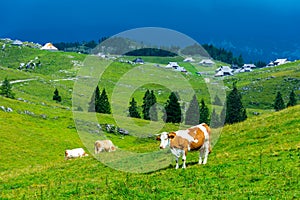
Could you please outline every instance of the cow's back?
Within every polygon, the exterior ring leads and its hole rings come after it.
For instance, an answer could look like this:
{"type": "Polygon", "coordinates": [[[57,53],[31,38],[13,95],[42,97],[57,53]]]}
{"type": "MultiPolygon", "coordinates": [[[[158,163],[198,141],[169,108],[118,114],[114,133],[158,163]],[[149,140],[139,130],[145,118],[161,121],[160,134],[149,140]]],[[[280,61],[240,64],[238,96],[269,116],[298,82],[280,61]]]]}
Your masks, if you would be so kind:
{"type": "Polygon", "coordinates": [[[197,143],[193,142],[190,143],[190,149],[193,150],[197,150],[201,148],[204,143],[205,139],[205,135],[201,130],[199,127],[194,127],[187,129],[189,130],[189,134],[193,137],[194,137],[195,140],[199,140],[198,141],[197,143]]]}

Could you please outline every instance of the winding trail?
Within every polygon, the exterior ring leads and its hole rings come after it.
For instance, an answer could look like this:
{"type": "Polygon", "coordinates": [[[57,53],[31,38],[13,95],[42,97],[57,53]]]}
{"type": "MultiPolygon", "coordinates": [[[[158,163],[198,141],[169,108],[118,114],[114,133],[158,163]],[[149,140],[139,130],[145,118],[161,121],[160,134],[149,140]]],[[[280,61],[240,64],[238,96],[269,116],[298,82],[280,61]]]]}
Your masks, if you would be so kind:
{"type": "MultiPolygon", "coordinates": [[[[28,79],[18,80],[10,81],[10,84],[20,83],[34,81],[39,79],[35,78],[33,79],[28,79]]],[[[76,78],[68,78],[62,79],[50,80],[51,83],[51,81],[55,82],[62,81],[75,80],[78,78],[74,77],[76,78]]],[[[2,82],[1,81],[0,86],[2,86],[2,82]]]]}

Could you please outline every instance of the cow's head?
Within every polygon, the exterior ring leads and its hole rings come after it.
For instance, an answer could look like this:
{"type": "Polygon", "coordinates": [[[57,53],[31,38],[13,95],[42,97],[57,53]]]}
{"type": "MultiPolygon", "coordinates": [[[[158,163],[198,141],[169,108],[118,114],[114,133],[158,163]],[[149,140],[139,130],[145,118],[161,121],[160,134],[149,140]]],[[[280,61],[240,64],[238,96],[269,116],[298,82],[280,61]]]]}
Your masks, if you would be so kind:
{"type": "Polygon", "coordinates": [[[160,145],[160,149],[164,149],[168,146],[170,145],[170,139],[173,139],[176,135],[176,133],[172,132],[170,133],[164,132],[160,134],[161,135],[156,138],[156,139],[161,141],[160,145]]]}

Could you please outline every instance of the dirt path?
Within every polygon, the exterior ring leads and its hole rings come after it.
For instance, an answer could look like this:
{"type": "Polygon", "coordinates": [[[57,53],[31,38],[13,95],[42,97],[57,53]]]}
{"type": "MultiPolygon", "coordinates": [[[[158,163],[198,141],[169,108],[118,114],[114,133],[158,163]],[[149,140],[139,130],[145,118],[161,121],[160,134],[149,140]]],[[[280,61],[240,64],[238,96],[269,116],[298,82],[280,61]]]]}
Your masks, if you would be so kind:
{"type": "MultiPolygon", "coordinates": [[[[39,79],[34,78],[36,79],[30,79],[18,80],[10,81],[10,84],[12,84],[26,82],[37,80],[39,79]]],[[[62,79],[50,80],[54,82],[63,81],[67,81],[71,80],[69,81],[76,80],[78,79],[76,78],[64,78],[66,79],[62,79]]],[[[0,86],[2,86],[2,82],[0,82],[0,86]]]]}

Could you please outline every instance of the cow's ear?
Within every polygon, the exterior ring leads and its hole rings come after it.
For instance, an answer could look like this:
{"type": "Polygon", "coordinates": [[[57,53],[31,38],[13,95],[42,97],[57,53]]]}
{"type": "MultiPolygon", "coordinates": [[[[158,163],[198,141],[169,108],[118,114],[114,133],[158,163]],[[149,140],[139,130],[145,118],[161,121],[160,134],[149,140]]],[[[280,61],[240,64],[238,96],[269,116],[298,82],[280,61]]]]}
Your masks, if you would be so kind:
{"type": "Polygon", "coordinates": [[[176,135],[176,133],[175,132],[171,132],[168,134],[168,138],[173,139],[176,135]]]}
{"type": "Polygon", "coordinates": [[[159,135],[158,137],[157,135],[156,140],[161,141],[161,139],[159,135]]]}

